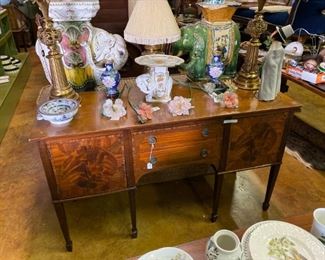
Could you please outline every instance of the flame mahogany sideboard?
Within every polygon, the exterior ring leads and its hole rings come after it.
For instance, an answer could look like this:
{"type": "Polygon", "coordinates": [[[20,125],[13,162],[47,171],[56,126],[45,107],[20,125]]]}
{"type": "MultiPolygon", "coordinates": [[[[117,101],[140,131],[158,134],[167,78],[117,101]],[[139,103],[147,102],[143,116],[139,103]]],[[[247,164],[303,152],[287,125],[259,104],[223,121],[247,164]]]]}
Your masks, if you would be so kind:
{"type": "MultiPolygon", "coordinates": [[[[207,164],[213,167],[215,174],[211,220],[216,221],[221,188],[224,173],[260,167],[271,166],[263,207],[264,210],[268,209],[271,196],[279,171],[293,114],[300,109],[300,105],[281,93],[273,102],[261,102],[256,99],[253,92],[238,90],[239,108],[235,109],[223,108],[213,102],[209,96],[200,90],[174,85],[171,96],[179,95],[192,98],[193,108],[188,116],[172,116],[168,111],[167,104],[157,104],[161,109],[154,113],[154,118],[145,124],[139,124],[135,113],[127,102],[127,93],[122,95],[128,114],[118,121],[111,121],[101,115],[102,105],[106,97],[100,92],[81,92],[82,104],[75,118],[66,126],[54,126],[46,121],[36,121],[29,140],[37,142],[54,206],[66,243],[67,250],[72,252],[72,242],[70,237],[63,202],[98,196],[116,192],[127,191],[129,196],[132,231],[132,237],[137,237],[135,192],[138,183],[142,176],[164,169],[189,164],[207,164]],[[147,168],[149,160],[153,165],[152,169],[147,168]],[[152,147],[152,155],[149,159],[152,147]]],[[[129,96],[133,103],[138,103],[145,98],[135,85],[134,79],[125,79],[121,82],[132,87],[129,96]]]]}

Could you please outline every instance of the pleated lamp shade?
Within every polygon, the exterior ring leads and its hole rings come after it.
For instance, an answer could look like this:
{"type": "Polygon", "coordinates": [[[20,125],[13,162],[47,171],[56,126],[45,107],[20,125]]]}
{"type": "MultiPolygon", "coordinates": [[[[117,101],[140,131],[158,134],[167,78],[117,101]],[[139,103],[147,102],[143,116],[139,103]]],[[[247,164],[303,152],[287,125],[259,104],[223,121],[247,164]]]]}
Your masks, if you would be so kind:
{"type": "Polygon", "coordinates": [[[124,31],[124,39],[129,42],[146,45],[155,45],[175,42],[180,39],[180,30],[176,22],[176,20],[168,3],[167,0],[137,0],[134,8],[132,12],[127,25],[124,31]]]}

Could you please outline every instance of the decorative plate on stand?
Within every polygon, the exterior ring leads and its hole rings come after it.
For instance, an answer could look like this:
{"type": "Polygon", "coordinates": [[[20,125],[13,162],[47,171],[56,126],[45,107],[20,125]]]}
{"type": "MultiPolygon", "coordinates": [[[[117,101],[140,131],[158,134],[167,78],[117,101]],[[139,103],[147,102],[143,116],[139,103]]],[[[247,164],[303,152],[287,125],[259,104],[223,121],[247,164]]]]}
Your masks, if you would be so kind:
{"type": "Polygon", "coordinates": [[[150,67],[173,67],[181,64],[185,61],[183,59],[176,56],[160,54],[153,54],[149,55],[146,55],[138,57],[134,61],[140,65],[142,65],[150,67]]]}

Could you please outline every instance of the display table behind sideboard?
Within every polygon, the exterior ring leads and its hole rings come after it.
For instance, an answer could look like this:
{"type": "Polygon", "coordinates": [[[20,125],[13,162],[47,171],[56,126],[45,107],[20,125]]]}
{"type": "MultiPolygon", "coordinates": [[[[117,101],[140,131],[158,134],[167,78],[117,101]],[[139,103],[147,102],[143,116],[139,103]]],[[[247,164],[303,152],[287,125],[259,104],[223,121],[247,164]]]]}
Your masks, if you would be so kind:
{"type": "MultiPolygon", "coordinates": [[[[172,94],[192,98],[193,108],[188,116],[173,117],[169,112],[166,104],[159,104],[160,110],[154,113],[154,118],[146,124],[138,124],[136,113],[127,104],[127,116],[118,121],[111,121],[101,115],[102,105],[105,99],[101,92],[81,92],[82,104],[76,117],[66,126],[56,127],[45,121],[36,121],[29,140],[38,142],[40,153],[54,205],[66,243],[67,250],[72,251],[72,242],[69,234],[63,202],[73,200],[98,196],[115,192],[128,191],[130,203],[132,226],[132,237],[137,237],[135,201],[135,192],[137,184],[143,176],[156,171],[187,164],[204,164],[211,165],[215,171],[215,180],[211,220],[216,220],[220,192],[224,173],[259,167],[271,166],[270,175],[263,207],[264,211],[268,208],[270,199],[279,170],[293,113],[299,109],[299,105],[281,93],[274,102],[259,102],[252,92],[238,90],[239,100],[239,109],[222,108],[213,102],[209,96],[202,91],[174,85],[172,94]],[[152,142],[154,142],[153,156],[156,162],[151,170],[147,169],[152,142]]],[[[132,79],[122,81],[131,87],[130,98],[135,104],[143,100],[144,96],[135,85],[132,79]]],[[[128,104],[125,92],[122,99],[128,104]]]]}

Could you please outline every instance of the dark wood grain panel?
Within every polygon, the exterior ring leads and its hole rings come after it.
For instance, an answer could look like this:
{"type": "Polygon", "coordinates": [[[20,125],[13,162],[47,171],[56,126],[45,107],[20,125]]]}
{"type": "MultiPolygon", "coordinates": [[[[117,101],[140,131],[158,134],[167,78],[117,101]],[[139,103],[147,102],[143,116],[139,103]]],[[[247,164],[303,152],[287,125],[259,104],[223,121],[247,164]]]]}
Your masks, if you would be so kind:
{"type": "Polygon", "coordinates": [[[222,131],[223,127],[220,123],[214,122],[202,124],[192,125],[140,132],[133,133],[133,141],[134,169],[135,181],[137,182],[144,174],[170,167],[190,163],[200,163],[213,164],[218,166],[220,157],[222,131]],[[152,156],[158,160],[154,165],[152,170],[148,169],[147,168],[151,151],[151,145],[148,140],[151,137],[155,137],[157,141],[152,152],[152,156]],[[205,135],[203,131],[209,131],[205,135]]]}
{"type": "Polygon", "coordinates": [[[285,131],[286,121],[289,115],[286,111],[282,113],[270,114],[259,116],[243,118],[239,118],[238,123],[232,125],[230,129],[230,136],[229,147],[226,166],[226,171],[243,169],[257,166],[279,162],[279,150],[281,145],[284,132],[285,131]]]}
{"type": "Polygon", "coordinates": [[[122,35],[127,23],[128,19],[128,0],[100,0],[100,9],[97,14],[92,21],[92,24],[97,27],[101,28],[109,32],[114,34],[116,33],[122,35]]]}
{"type": "Polygon", "coordinates": [[[127,186],[126,181],[124,152],[124,148],[122,140],[122,135],[112,135],[75,139],[52,141],[47,141],[47,146],[51,156],[51,160],[57,184],[57,191],[59,199],[66,199],[83,196],[115,191],[123,189],[127,186]]]}

